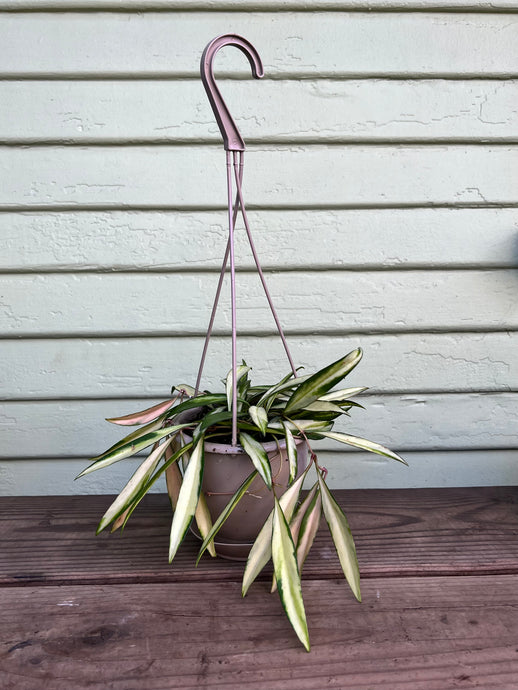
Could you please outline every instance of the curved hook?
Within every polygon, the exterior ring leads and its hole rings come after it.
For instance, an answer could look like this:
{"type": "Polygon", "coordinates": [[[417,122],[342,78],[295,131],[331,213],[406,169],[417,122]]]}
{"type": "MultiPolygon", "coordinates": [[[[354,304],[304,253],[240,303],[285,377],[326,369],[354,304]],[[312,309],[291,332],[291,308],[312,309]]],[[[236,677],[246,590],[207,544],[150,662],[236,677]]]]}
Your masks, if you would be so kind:
{"type": "Polygon", "coordinates": [[[228,45],[232,45],[240,49],[249,60],[254,78],[258,79],[264,77],[264,71],[260,56],[254,46],[247,40],[236,34],[224,34],[213,39],[206,47],[202,55],[200,67],[201,78],[224,141],[224,148],[228,151],[245,151],[245,144],[222,96],[216,84],[213,69],[213,63],[215,55],[220,48],[228,45]]]}

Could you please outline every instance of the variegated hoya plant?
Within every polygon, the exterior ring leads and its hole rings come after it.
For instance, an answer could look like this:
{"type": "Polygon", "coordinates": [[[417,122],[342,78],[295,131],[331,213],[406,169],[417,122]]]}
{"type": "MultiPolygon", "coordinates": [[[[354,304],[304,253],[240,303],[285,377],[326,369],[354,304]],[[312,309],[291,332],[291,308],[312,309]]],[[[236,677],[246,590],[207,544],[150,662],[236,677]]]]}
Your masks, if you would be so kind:
{"type": "Polygon", "coordinates": [[[286,614],[302,644],[309,651],[310,645],[301,587],[301,569],[313,543],[323,513],[330,531],[344,574],[356,598],[361,601],[358,564],[353,538],[345,515],[326,484],[326,469],[320,466],[311,443],[326,438],[406,463],[399,455],[377,443],[333,429],[335,423],[341,416],[349,416],[352,407],[363,407],[351,399],[366,388],[336,388],[360,361],[363,353],[358,349],[311,375],[295,376],[291,373],[273,385],[251,385],[248,368],[244,362],[237,370],[238,420],[239,443],[250,458],[254,468],[213,524],[201,489],[204,465],[204,442],[208,439],[222,443],[229,442],[232,423],[231,409],[233,389],[232,372],[227,375],[225,393],[196,392],[188,385],[174,386],[172,398],[141,412],[106,420],[119,425],[140,427],[93,460],[79,477],[139,453],[146,448],[153,448],[99,522],[97,534],[112,523],[112,531],[124,526],[143,497],[164,473],[173,509],[169,554],[172,561],[194,517],[203,540],[196,563],[206,551],[215,557],[214,538],[258,474],[271,491],[274,485],[270,464],[262,443],[270,440],[285,441],[290,469],[290,485],[278,500],[274,495],[274,507],[255,540],[245,566],[242,589],[243,597],[269,560],[273,559],[274,579],[272,590],[277,589],[286,614]],[[310,459],[307,468],[298,470],[296,442],[300,438],[308,444],[310,459]],[[301,490],[312,469],[317,479],[301,499],[301,490]]]}

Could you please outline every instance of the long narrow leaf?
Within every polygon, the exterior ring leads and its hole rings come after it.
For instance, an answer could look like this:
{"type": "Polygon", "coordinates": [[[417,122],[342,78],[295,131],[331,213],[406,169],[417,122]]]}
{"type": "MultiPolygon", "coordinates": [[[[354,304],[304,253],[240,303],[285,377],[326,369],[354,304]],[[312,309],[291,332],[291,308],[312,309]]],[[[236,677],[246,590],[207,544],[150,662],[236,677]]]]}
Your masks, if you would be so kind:
{"type": "Polygon", "coordinates": [[[291,416],[294,412],[307,406],[325,394],[334,386],[340,382],[359,362],[362,356],[362,351],[358,348],[347,355],[319,371],[309,378],[293,392],[285,408],[285,414],[291,416]]]}
{"type": "MultiPolygon", "coordinates": [[[[294,544],[297,545],[300,530],[307,511],[309,508],[318,490],[318,482],[316,482],[310,490],[300,505],[296,509],[291,517],[286,512],[283,507],[283,511],[289,524],[290,530],[294,544]]],[[[271,592],[275,592],[277,588],[276,578],[274,574],[273,578],[271,592]]],[[[282,508],[282,498],[280,502],[282,508]]]]}
{"type": "Polygon", "coordinates": [[[263,435],[265,435],[268,424],[268,416],[266,411],[264,407],[256,406],[249,406],[248,412],[250,416],[253,421],[257,426],[263,435]]]}
{"type": "Polygon", "coordinates": [[[299,530],[296,553],[297,553],[297,562],[300,574],[302,572],[302,568],[312,546],[320,524],[322,509],[322,499],[319,491],[313,498],[305,513],[299,530]]]}
{"type": "Polygon", "coordinates": [[[318,398],[320,401],[339,402],[346,400],[367,390],[367,387],[358,387],[354,388],[349,388],[333,391],[329,393],[318,398]]]}
{"type": "MultiPolygon", "coordinates": [[[[173,510],[175,510],[177,505],[179,495],[183,479],[178,463],[174,463],[167,468],[166,473],[166,480],[167,488],[173,510]]],[[[205,497],[201,490],[199,497],[194,517],[202,539],[209,533],[212,527],[212,521],[205,497]]],[[[213,558],[217,556],[213,542],[208,547],[208,551],[213,558]]]]}
{"type": "Polygon", "coordinates": [[[201,489],[201,483],[203,474],[204,458],[204,440],[202,436],[194,448],[184,476],[171,526],[169,557],[169,562],[172,561],[182,541],[195,513],[201,489]]]}
{"type": "Polygon", "coordinates": [[[197,566],[204,552],[208,547],[209,543],[213,540],[215,536],[246,492],[248,488],[257,475],[257,470],[254,470],[244,481],[231,498],[214,524],[208,535],[204,539],[197,558],[196,564],[197,566]]]}
{"type": "Polygon", "coordinates": [[[250,368],[244,364],[237,366],[236,371],[236,384],[234,384],[233,379],[233,373],[232,368],[228,373],[226,379],[226,393],[228,410],[232,410],[233,391],[233,387],[238,384],[241,378],[246,375],[250,368]]]}
{"type": "Polygon", "coordinates": [[[279,595],[286,614],[295,632],[308,652],[310,649],[310,644],[299,573],[297,563],[295,549],[287,522],[277,499],[275,499],[272,534],[272,556],[279,595]]]}
{"type": "Polygon", "coordinates": [[[291,483],[295,478],[297,474],[298,467],[297,458],[297,448],[295,440],[291,431],[287,423],[283,422],[283,425],[285,433],[286,445],[287,457],[288,457],[290,473],[289,474],[289,482],[291,483]]]}
{"type": "Polygon", "coordinates": [[[385,447],[377,443],[358,437],[345,434],[338,432],[325,431],[319,432],[323,436],[357,448],[385,456],[398,461],[408,466],[408,463],[396,453],[385,447]]]}
{"type": "Polygon", "coordinates": [[[114,450],[92,459],[93,463],[79,474],[76,479],[89,473],[108,466],[116,462],[131,456],[137,453],[147,447],[159,441],[166,436],[174,434],[180,430],[191,425],[187,424],[168,427],[149,433],[114,450]]]}
{"type": "MultiPolygon", "coordinates": [[[[265,522],[256,539],[249,554],[243,575],[242,590],[242,596],[245,596],[249,588],[261,571],[271,558],[271,544],[273,517],[273,509],[265,522]]],[[[279,499],[280,505],[287,520],[291,520],[293,514],[305,479],[309,470],[310,465],[279,499]]]]}
{"type": "Polygon", "coordinates": [[[310,374],[294,378],[292,372],[286,376],[279,383],[271,387],[262,395],[257,404],[262,405],[268,410],[280,392],[289,390],[293,388],[298,388],[303,383],[310,378],[310,374]]]}
{"type": "Polygon", "coordinates": [[[153,485],[166,470],[170,466],[175,463],[188,451],[192,448],[193,444],[194,443],[190,442],[182,446],[168,458],[164,460],[164,462],[153,474],[147,481],[145,485],[140,489],[137,495],[124,513],[124,518],[122,515],[116,520],[117,528],[121,526],[124,528],[132,514],[143,498],[149,491],[153,485]]]}
{"type": "Polygon", "coordinates": [[[166,441],[153,450],[137,469],[128,482],[108,509],[103,516],[97,529],[97,535],[109,524],[122,513],[126,510],[129,505],[149,478],[171,442],[172,439],[166,441]]]}
{"type": "Polygon", "coordinates": [[[323,510],[340,562],[344,574],[356,598],[361,602],[360,583],[360,575],[355,546],[351,531],[346,517],[342,510],[333,497],[321,475],[318,476],[323,510]]]}
{"type": "Polygon", "coordinates": [[[172,399],[164,401],[142,411],[115,418],[107,418],[106,421],[120,425],[140,425],[151,421],[162,414],[168,411],[176,402],[179,396],[176,396],[172,399]]]}
{"type": "Polygon", "coordinates": [[[252,461],[255,467],[268,488],[271,490],[272,486],[271,465],[267,454],[262,445],[247,433],[241,432],[239,435],[240,442],[243,448],[252,461]]]}

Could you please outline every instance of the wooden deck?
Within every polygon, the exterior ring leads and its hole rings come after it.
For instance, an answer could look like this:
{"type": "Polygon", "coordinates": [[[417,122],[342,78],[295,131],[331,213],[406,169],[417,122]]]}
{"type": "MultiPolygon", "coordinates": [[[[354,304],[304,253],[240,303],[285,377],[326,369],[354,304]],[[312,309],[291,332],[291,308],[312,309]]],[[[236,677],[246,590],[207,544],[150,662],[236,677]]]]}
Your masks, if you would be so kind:
{"type": "Polygon", "coordinates": [[[0,687],[5,690],[169,690],[173,688],[227,688],[259,690],[339,688],[343,690],[447,690],[451,688],[518,689],[518,488],[338,491],[355,535],[362,574],[363,604],[356,603],[342,577],[327,531],[320,533],[305,569],[303,588],[312,645],[309,655],[299,644],[283,614],[277,595],[269,596],[267,572],[242,601],[240,594],[241,564],[205,558],[197,569],[193,567],[197,545],[189,538],[171,567],[166,563],[170,511],[165,496],[150,496],[131,520],[124,534],[94,536],[96,522],[111,499],[105,496],[0,498],[0,687]]]}

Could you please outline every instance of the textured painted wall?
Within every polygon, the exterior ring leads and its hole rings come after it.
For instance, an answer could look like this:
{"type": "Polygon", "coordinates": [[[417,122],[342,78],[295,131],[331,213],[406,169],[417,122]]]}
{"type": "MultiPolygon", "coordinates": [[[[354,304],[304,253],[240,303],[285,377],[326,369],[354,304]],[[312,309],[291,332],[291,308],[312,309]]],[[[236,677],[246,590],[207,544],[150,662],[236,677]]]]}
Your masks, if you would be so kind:
{"type": "MultiPolygon", "coordinates": [[[[322,458],[336,487],[513,484],[518,478],[518,1],[382,0],[346,2],[287,0],[0,0],[0,343],[0,494],[114,492],[134,467],[126,462],[74,484],[72,479],[91,457],[119,438],[117,430],[101,420],[167,397],[172,383],[193,382],[226,239],[224,154],[219,133],[197,73],[204,44],[219,33],[238,32],[256,44],[267,74],[261,82],[250,79],[246,58],[232,47],[217,54],[216,69],[222,90],[248,145],[244,188],[259,252],[297,363],[311,370],[360,345],[366,353],[350,384],[370,386],[364,406],[351,420],[351,431],[383,442],[406,455],[411,469],[371,456],[322,444],[322,458]]],[[[242,234],[238,233],[240,355],[253,365],[258,383],[286,372],[286,364],[242,234]]],[[[206,386],[217,386],[230,364],[228,296],[224,296],[206,369],[206,386]]]]}

